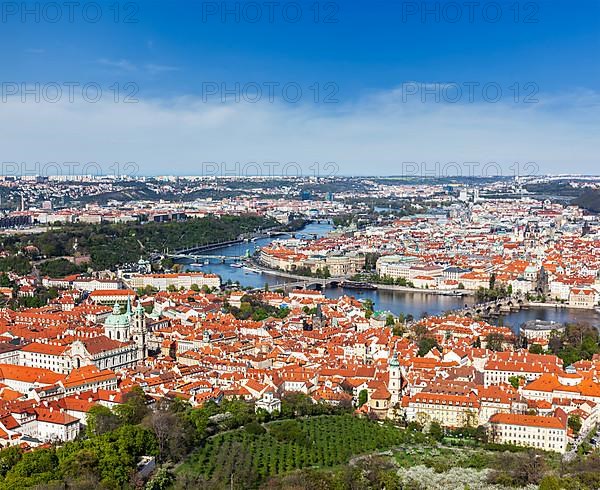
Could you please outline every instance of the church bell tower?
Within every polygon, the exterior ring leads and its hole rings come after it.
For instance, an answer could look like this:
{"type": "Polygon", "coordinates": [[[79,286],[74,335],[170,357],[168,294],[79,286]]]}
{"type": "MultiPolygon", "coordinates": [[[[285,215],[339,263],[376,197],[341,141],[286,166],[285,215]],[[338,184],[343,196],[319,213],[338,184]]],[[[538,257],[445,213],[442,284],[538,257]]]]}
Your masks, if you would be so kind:
{"type": "Polygon", "coordinates": [[[401,399],[402,383],[402,377],[400,365],[398,359],[397,354],[395,351],[388,364],[388,373],[389,377],[388,386],[388,390],[391,395],[390,403],[392,407],[393,406],[399,403],[401,399]]]}
{"type": "Polygon", "coordinates": [[[137,356],[138,362],[143,361],[147,356],[147,331],[145,310],[139,301],[133,313],[132,330],[132,339],[135,343],[137,347],[137,356]]]}

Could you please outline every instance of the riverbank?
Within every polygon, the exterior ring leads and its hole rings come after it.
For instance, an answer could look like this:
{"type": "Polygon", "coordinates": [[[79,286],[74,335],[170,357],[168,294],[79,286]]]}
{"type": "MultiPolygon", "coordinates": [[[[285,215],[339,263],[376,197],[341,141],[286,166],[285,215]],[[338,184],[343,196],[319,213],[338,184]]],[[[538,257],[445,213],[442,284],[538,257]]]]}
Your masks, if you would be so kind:
{"type": "Polygon", "coordinates": [[[527,306],[534,307],[539,307],[561,309],[583,310],[592,311],[599,311],[600,307],[590,308],[585,307],[581,306],[575,306],[564,303],[550,302],[530,302],[527,306]]]}
{"type": "MultiPolygon", "coordinates": [[[[354,290],[380,290],[404,292],[418,293],[452,297],[474,296],[475,291],[465,290],[441,290],[417,288],[408,286],[390,285],[366,282],[366,283],[375,288],[347,288],[354,290]]],[[[347,281],[352,282],[349,276],[322,278],[311,276],[299,275],[279,270],[266,267],[259,262],[250,258],[247,262],[264,273],[273,276],[296,280],[299,282],[303,281],[308,283],[312,281],[319,281],[323,280],[330,281],[347,281]]]]}
{"type": "MultiPolygon", "coordinates": [[[[415,318],[421,318],[425,313],[430,316],[458,310],[475,303],[475,297],[472,293],[464,297],[443,295],[437,290],[418,289],[399,286],[376,285],[377,290],[349,289],[337,287],[326,287],[323,291],[326,297],[334,299],[343,296],[353,296],[359,299],[372,301],[377,311],[388,311],[396,315],[411,315],[415,318]]],[[[209,259],[209,264],[193,269],[220,275],[224,283],[231,282],[255,289],[262,289],[266,285],[272,290],[290,282],[307,283],[318,279],[280,271],[273,271],[261,266],[261,273],[253,272],[248,269],[231,267],[229,262],[225,263],[217,259],[209,259]]],[[[574,309],[551,303],[539,303],[507,314],[489,321],[503,324],[517,330],[522,323],[534,319],[572,323],[581,322],[600,326],[600,311],[585,309],[574,309]]],[[[235,261],[238,257],[254,256],[258,249],[272,242],[274,238],[270,237],[250,242],[244,242],[214,250],[210,254],[228,257],[235,261]]],[[[315,234],[325,236],[331,229],[330,225],[312,223],[298,232],[310,235],[315,234]]],[[[177,260],[186,269],[196,259],[177,260]]],[[[349,279],[344,277],[340,281],[349,279]]]]}
{"type": "Polygon", "coordinates": [[[393,291],[416,292],[428,294],[432,294],[444,296],[458,297],[467,296],[474,296],[476,291],[462,289],[446,290],[427,289],[404,286],[394,285],[389,285],[374,283],[372,283],[377,289],[393,291]]]}

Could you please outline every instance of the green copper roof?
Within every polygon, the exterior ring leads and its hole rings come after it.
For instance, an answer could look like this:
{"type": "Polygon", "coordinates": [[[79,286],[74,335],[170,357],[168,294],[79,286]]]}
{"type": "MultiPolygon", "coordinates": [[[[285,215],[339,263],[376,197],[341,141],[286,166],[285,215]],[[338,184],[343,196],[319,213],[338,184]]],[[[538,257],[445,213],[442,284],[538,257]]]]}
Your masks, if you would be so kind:
{"type": "Polygon", "coordinates": [[[111,326],[128,326],[130,323],[130,314],[128,313],[120,314],[120,306],[117,301],[114,306],[111,314],[107,318],[104,325],[111,326]]]}

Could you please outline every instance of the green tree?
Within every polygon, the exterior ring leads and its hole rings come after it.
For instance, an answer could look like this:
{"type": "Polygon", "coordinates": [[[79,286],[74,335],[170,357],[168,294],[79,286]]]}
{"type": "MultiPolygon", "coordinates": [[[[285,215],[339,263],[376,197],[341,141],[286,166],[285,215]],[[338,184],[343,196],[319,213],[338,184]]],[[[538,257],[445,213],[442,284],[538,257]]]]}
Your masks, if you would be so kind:
{"type": "Polygon", "coordinates": [[[68,275],[80,273],[85,271],[87,267],[78,266],[68,260],[61,258],[41,263],[38,267],[41,274],[57,278],[64,277],[68,275]]]}
{"type": "Polygon", "coordinates": [[[437,421],[434,421],[430,423],[429,432],[430,436],[434,438],[436,441],[440,441],[443,439],[444,435],[443,430],[441,426],[437,421]]]}
{"type": "Polygon", "coordinates": [[[18,446],[11,446],[7,448],[0,451],[0,477],[4,477],[8,471],[14,467],[21,459],[23,455],[23,450],[18,446]]]}
{"type": "Polygon", "coordinates": [[[25,453],[21,459],[15,464],[7,476],[7,480],[16,479],[24,479],[21,481],[26,482],[28,478],[33,477],[41,482],[48,481],[53,478],[56,469],[58,465],[58,459],[54,449],[40,449],[31,452],[25,453]]]}
{"type": "Polygon", "coordinates": [[[362,304],[363,308],[365,312],[365,316],[367,319],[371,317],[373,315],[374,311],[374,304],[372,300],[367,298],[362,304]]]}
{"type": "Polygon", "coordinates": [[[499,352],[503,350],[503,344],[505,340],[504,334],[496,333],[489,333],[485,339],[486,343],[486,347],[491,350],[499,352]]]}
{"type": "Polygon", "coordinates": [[[169,468],[165,467],[161,467],[155,474],[151,480],[145,485],[145,490],[166,490],[170,489],[175,481],[175,476],[169,468]]]}
{"type": "Polygon", "coordinates": [[[8,274],[4,273],[1,273],[0,276],[0,287],[10,287],[14,286],[14,283],[9,279],[8,274]]]}
{"type": "Polygon", "coordinates": [[[529,348],[529,352],[535,354],[541,354],[543,353],[543,349],[541,345],[539,344],[532,344],[529,348]]]}
{"type": "Polygon", "coordinates": [[[88,413],[86,420],[86,430],[88,437],[98,436],[115,429],[120,425],[120,421],[117,415],[112,412],[109,408],[99,404],[92,406],[88,413]]]}
{"type": "Polygon", "coordinates": [[[419,350],[417,355],[420,357],[424,356],[434,348],[440,348],[437,342],[434,338],[428,337],[424,337],[419,343],[419,350]]]}
{"type": "Polygon", "coordinates": [[[364,389],[359,392],[358,403],[359,407],[364,405],[368,400],[368,391],[365,389],[364,389]]]}
{"type": "Polygon", "coordinates": [[[561,485],[559,479],[555,476],[549,475],[546,476],[540,481],[539,490],[561,490],[561,485]]]}
{"type": "Polygon", "coordinates": [[[100,459],[96,447],[92,448],[83,448],[77,451],[74,451],[61,459],[60,464],[60,471],[64,478],[72,480],[79,480],[83,478],[89,481],[97,481],[99,464],[100,459]]]}
{"type": "Polygon", "coordinates": [[[510,376],[508,379],[509,383],[516,389],[518,389],[520,385],[520,380],[525,378],[521,377],[523,376],[510,376]]]}
{"type": "Polygon", "coordinates": [[[124,401],[122,404],[115,406],[115,412],[122,421],[123,423],[130,424],[139,424],[149,412],[146,399],[146,396],[142,388],[136,385],[124,397],[124,401]]]}
{"type": "Polygon", "coordinates": [[[578,415],[570,415],[568,418],[568,424],[569,428],[571,428],[575,434],[578,434],[581,429],[582,425],[581,417],[578,415]]]}
{"type": "Polygon", "coordinates": [[[296,420],[284,420],[284,421],[273,424],[269,426],[269,433],[276,439],[281,442],[293,442],[299,444],[304,444],[307,440],[307,435],[303,432],[301,424],[296,420]]]}

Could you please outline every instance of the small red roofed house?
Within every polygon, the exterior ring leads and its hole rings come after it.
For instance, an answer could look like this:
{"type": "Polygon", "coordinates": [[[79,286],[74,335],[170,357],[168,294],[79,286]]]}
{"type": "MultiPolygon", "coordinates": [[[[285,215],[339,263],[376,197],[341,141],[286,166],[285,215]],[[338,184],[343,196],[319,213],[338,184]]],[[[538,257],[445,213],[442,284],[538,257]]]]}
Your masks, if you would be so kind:
{"type": "Polygon", "coordinates": [[[322,292],[313,290],[305,289],[295,289],[289,294],[290,300],[296,300],[307,299],[316,301],[326,299],[322,292]]]}
{"type": "Polygon", "coordinates": [[[79,419],[68,414],[63,410],[52,407],[39,406],[35,408],[37,422],[34,426],[35,428],[29,435],[36,437],[44,441],[61,441],[61,442],[73,440],[77,437],[80,429],[80,423],[79,419]]]}
{"type": "Polygon", "coordinates": [[[22,285],[18,290],[17,295],[20,297],[33,297],[35,293],[35,288],[29,285],[22,285]]]}

